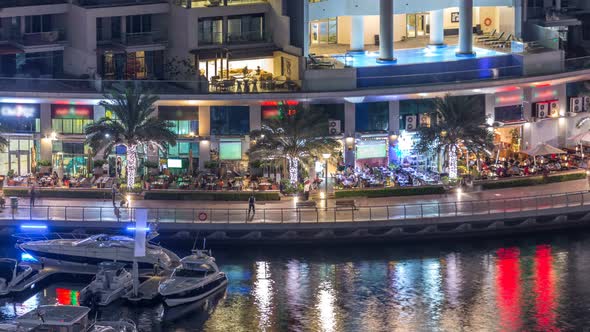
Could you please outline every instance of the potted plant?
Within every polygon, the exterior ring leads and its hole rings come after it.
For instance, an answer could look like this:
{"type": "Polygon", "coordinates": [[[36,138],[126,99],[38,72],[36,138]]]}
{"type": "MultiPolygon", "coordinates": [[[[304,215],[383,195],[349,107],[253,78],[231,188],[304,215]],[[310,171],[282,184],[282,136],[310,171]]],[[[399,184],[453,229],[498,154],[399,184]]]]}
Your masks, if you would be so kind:
{"type": "Polygon", "coordinates": [[[38,162],[39,172],[39,173],[44,174],[49,174],[51,171],[51,161],[47,160],[41,160],[38,162]]]}
{"type": "Polygon", "coordinates": [[[97,176],[99,176],[103,175],[103,167],[106,163],[106,161],[104,160],[94,160],[93,163],[93,174],[97,176]]]}

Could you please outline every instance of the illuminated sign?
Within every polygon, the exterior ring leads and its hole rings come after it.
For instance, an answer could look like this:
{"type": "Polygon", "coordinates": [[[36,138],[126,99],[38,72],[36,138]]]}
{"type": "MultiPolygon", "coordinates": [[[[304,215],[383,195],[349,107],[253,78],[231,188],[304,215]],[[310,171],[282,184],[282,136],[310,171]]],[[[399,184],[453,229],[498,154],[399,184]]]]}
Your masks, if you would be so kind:
{"type": "Polygon", "coordinates": [[[361,144],[357,145],[357,158],[358,160],[378,158],[385,158],[387,155],[387,146],[385,141],[383,142],[379,142],[367,144],[361,144]]]}
{"type": "Polygon", "coordinates": [[[39,104],[8,104],[2,103],[0,106],[0,115],[8,117],[22,117],[29,118],[38,117],[39,113],[39,104]]]}
{"type": "Polygon", "coordinates": [[[52,118],[58,119],[62,118],[62,119],[66,118],[75,119],[93,119],[93,106],[89,105],[51,105],[51,110],[52,118]]]}
{"type": "Polygon", "coordinates": [[[219,159],[222,160],[241,160],[242,158],[242,144],[239,140],[235,142],[220,142],[220,150],[219,159]]]}
{"type": "Polygon", "coordinates": [[[182,160],[180,159],[168,159],[167,162],[167,167],[170,168],[175,168],[177,169],[182,168],[182,160]]]}
{"type": "Polygon", "coordinates": [[[281,114],[281,108],[284,112],[286,109],[288,116],[292,116],[296,114],[296,110],[292,108],[296,106],[300,103],[299,102],[290,100],[286,101],[266,101],[261,103],[261,107],[262,119],[267,120],[280,118],[281,114]]]}

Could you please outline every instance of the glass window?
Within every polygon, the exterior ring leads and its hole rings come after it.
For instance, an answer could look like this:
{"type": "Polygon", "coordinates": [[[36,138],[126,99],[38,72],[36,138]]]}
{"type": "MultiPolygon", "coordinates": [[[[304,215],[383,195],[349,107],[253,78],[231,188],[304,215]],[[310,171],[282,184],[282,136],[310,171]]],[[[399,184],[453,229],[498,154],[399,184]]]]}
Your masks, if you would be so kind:
{"type": "Polygon", "coordinates": [[[376,132],[387,131],[389,128],[389,102],[379,102],[377,103],[362,103],[356,104],[355,121],[357,132],[376,132]]]}
{"type": "Polygon", "coordinates": [[[84,130],[87,125],[93,123],[93,120],[83,119],[52,119],[52,128],[56,133],[65,134],[84,134],[84,130]]]}
{"type": "Polygon", "coordinates": [[[249,115],[249,106],[211,106],[211,133],[214,135],[244,135],[248,134],[250,130],[249,115]]]}
{"type": "Polygon", "coordinates": [[[222,33],[222,29],[223,21],[221,17],[215,17],[213,18],[199,19],[198,24],[198,40],[199,44],[203,45],[214,44],[222,44],[223,40],[222,33]]]}
{"type": "Polygon", "coordinates": [[[345,115],[344,104],[313,104],[309,106],[311,111],[315,112],[319,112],[325,116],[325,135],[335,135],[343,132],[345,127],[345,115]],[[340,121],[340,128],[335,128],[337,129],[335,133],[330,133],[329,120],[335,120],[340,121]]]}
{"type": "Polygon", "coordinates": [[[264,13],[255,15],[233,16],[228,18],[228,24],[227,39],[228,43],[253,42],[262,41],[264,38],[264,13]]]}

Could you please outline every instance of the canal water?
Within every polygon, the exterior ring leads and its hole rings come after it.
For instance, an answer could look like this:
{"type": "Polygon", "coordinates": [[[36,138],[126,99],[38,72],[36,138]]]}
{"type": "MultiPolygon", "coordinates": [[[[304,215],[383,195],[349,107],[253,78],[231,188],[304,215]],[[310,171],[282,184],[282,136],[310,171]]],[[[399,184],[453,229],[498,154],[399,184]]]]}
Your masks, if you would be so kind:
{"type": "MultiPolygon", "coordinates": [[[[127,318],[134,320],[142,331],[465,331],[579,331],[590,325],[590,232],[570,233],[505,239],[390,245],[384,244],[337,246],[256,247],[214,248],[214,254],[230,281],[227,290],[204,302],[171,310],[159,305],[148,307],[135,307],[120,303],[98,312],[98,318],[109,320],[127,318]]],[[[0,321],[9,320],[42,304],[77,304],[78,291],[85,285],[81,282],[63,280],[21,297],[0,299],[0,321]]],[[[0,243],[0,256],[18,256],[12,244],[3,239],[0,243]]],[[[180,254],[187,254],[189,248],[176,248],[180,254]]]]}

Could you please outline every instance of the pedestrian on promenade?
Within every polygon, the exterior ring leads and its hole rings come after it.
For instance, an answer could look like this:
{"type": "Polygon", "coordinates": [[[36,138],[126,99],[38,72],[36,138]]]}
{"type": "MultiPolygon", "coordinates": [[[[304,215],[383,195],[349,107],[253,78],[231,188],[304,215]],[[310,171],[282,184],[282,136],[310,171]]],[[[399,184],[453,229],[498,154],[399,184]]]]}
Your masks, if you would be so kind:
{"type": "Polygon", "coordinates": [[[117,190],[115,185],[113,182],[112,191],[112,203],[115,208],[116,205],[116,198],[117,190]]]}
{"type": "Polygon", "coordinates": [[[248,212],[248,217],[252,211],[253,215],[255,214],[255,202],[256,200],[254,195],[252,193],[248,201],[249,205],[248,212]]]}
{"type": "Polygon", "coordinates": [[[34,183],[33,183],[30,190],[30,204],[33,208],[35,204],[36,194],[36,187],[34,183]]]}

